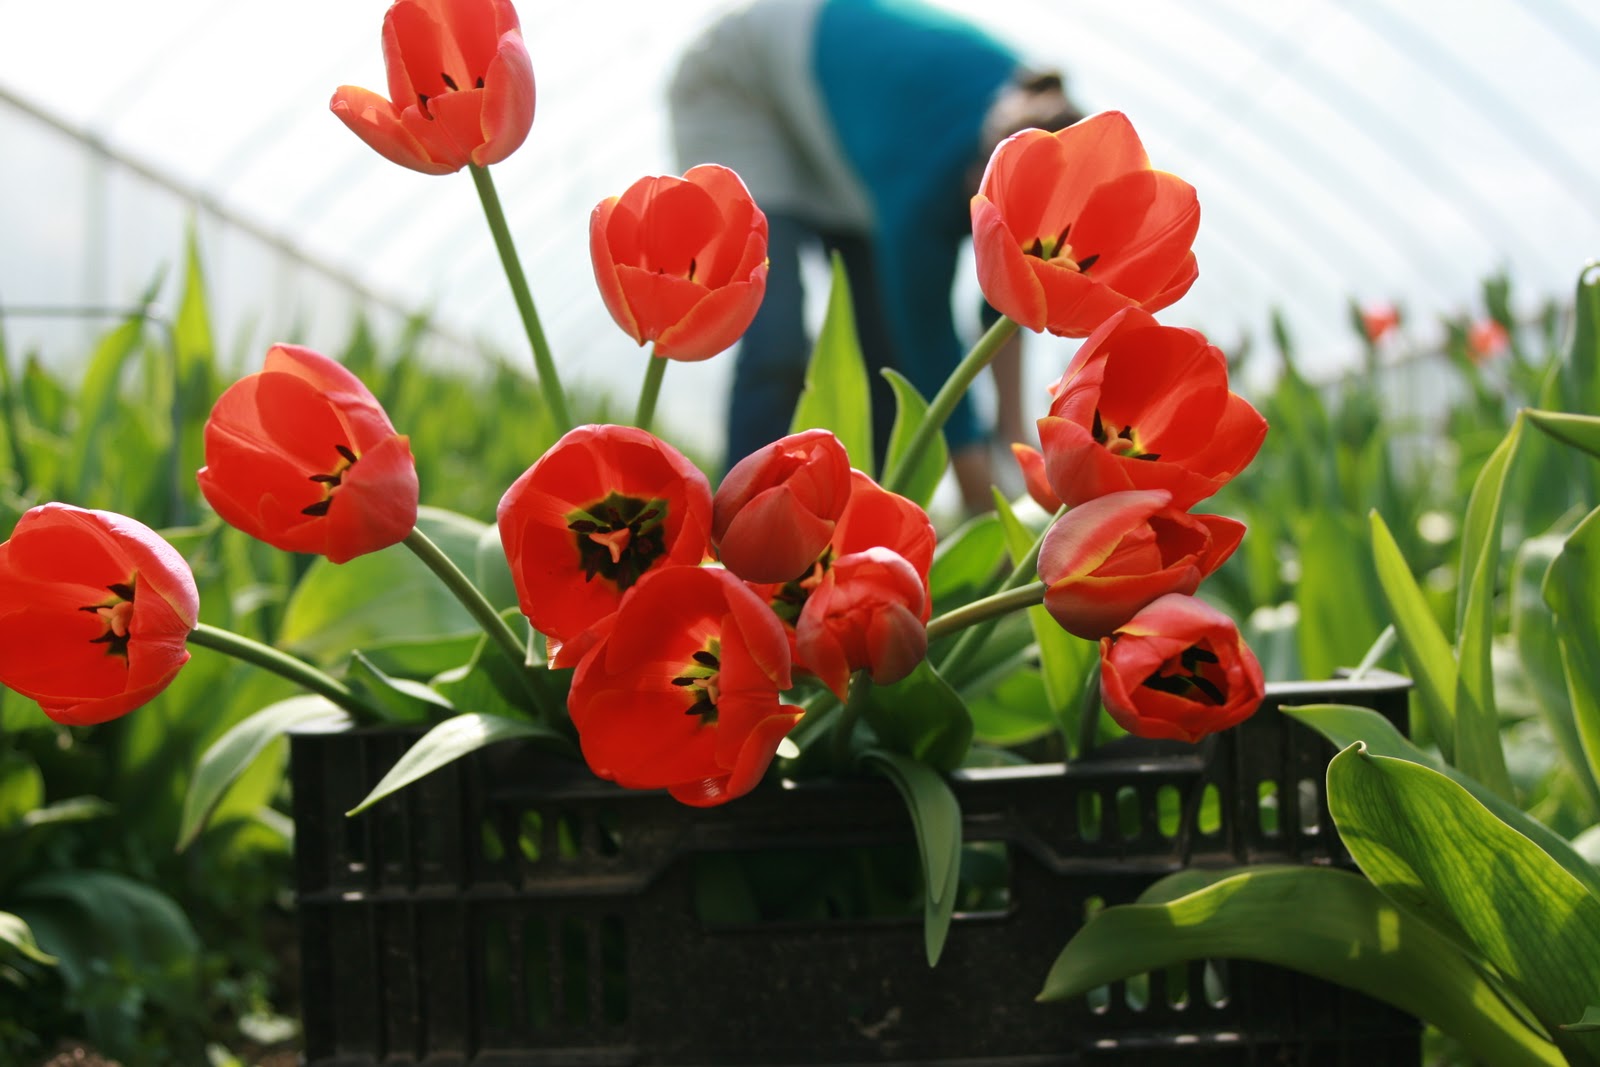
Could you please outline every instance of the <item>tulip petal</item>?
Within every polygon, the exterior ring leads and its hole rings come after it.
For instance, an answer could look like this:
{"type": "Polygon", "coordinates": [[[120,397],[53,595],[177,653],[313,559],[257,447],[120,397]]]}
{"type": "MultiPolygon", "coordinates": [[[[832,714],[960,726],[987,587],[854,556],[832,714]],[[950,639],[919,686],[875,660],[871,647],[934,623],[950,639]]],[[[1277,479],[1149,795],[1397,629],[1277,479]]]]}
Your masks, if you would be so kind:
{"type": "Polygon", "coordinates": [[[368,90],[350,86],[341,86],[335,93],[330,103],[330,110],[353,132],[383,157],[399,165],[427,174],[447,174],[459,169],[459,165],[440,162],[432,158],[423,143],[406,128],[399,113],[389,101],[368,90]]]}

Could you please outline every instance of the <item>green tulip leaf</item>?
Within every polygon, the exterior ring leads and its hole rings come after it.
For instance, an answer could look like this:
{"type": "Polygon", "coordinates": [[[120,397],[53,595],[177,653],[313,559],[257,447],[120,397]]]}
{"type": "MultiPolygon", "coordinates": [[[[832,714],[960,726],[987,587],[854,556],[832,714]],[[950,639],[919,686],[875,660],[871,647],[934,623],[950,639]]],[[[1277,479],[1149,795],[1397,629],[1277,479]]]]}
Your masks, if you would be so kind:
{"type": "MultiPolygon", "coordinates": [[[[287,603],[277,642],[283,649],[326,665],[335,664],[354,649],[395,639],[417,640],[479,633],[478,624],[437,576],[404,546],[398,544],[335,566],[325,559],[314,560],[287,603]]],[[[417,525],[464,573],[473,573],[484,523],[438,508],[420,507],[417,525]]]]}
{"type": "Polygon", "coordinates": [[[474,751],[500,741],[520,738],[549,742],[569,748],[568,740],[543,725],[475,712],[459,715],[438,724],[418,739],[348,815],[356,815],[387,796],[474,751]]]}
{"type": "Polygon", "coordinates": [[[1600,459],[1600,416],[1532,409],[1527,409],[1521,414],[1537,428],[1554,439],[1600,459]]]}
{"type": "Polygon", "coordinates": [[[332,732],[347,729],[352,725],[349,715],[324,697],[306,694],[292,697],[273,704],[242,720],[213,743],[202,756],[191,777],[185,798],[176,850],[182,851],[192,844],[229,788],[269,745],[291,731],[332,732]]]}
{"type": "Polygon", "coordinates": [[[1351,987],[1421,1017],[1461,1041],[1487,1063],[1507,1067],[1563,1063],[1550,1043],[1525,1025],[1467,956],[1429,925],[1393,903],[1359,875],[1328,868],[1260,866],[1232,872],[1186,871],[1157,883],[1135,904],[1107,908],[1090,920],[1071,939],[1050,970],[1038,999],[1052,1002],[1082,995],[1104,984],[1199,958],[1241,958],[1283,966],[1351,987]]]}
{"type": "Polygon", "coordinates": [[[352,653],[347,680],[368,705],[381,712],[387,721],[407,723],[427,722],[443,713],[452,713],[457,709],[452,702],[426,684],[403,678],[392,677],[379,670],[361,651],[352,653]]]}
{"type": "Polygon", "coordinates": [[[1401,734],[1385,717],[1372,709],[1349,705],[1307,705],[1281,708],[1284,714],[1296,719],[1322,735],[1337,749],[1343,750],[1358,742],[1365,743],[1370,754],[1410,761],[1441,773],[1466,790],[1499,819],[1535,843],[1600,898],[1600,872],[1562,836],[1476,780],[1418,748],[1401,734]]]}
{"type": "Polygon", "coordinates": [[[986,514],[968,520],[950,534],[940,537],[929,576],[930,594],[936,606],[955,600],[965,599],[992,587],[1006,552],[1005,533],[997,516],[986,514]]]}
{"type": "MultiPolygon", "coordinates": [[[[1098,669],[1098,644],[1067,633],[1042,604],[1027,608],[1027,616],[1037,644],[1040,667],[1049,700],[1049,706],[1065,737],[1075,737],[1077,708],[1088,673],[1098,669]]],[[[1045,532],[1036,533],[1019,519],[1008,501],[997,491],[994,495],[997,515],[1006,533],[1008,551],[1014,565],[1032,554],[1045,532]]]]}
{"type": "MultiPolygon", "coordinates": [[[[825,318],[807,368],[805,384],[791,424],[790,433],[818,427],[832,431],[845,447],[854,467],[872,475],[874,459],[869,381],[858,338],[847,275],[840,255],[832,254],[832,285],[825,318]]],[[[729,457],[730,463],[742,457],[729,457]]]]}
{"type": "Polygon", "coordinates": [[[968,751],[974,732],[973,721],[962,698],[939,674],[925,658],[907,677],[888,685],[869,685],[865,691],[863,716],[884,747],[945,772],[960,766],[968,751]]]}
{"type": "Polygon", "coordinates": [[[1560,1029],[1571,1032],[1592,1032],[1600,1030],[1600,1008],[1592,1005],[1585,1008],[1583,1015],[1578,1022],[1560,1025],[1560,1029]]]}
{"type": "Polygon", "coordinates": [[[924,917],[925,948],[929,966],[936,965],[943,949],[953,914],[959,883],[963,828],[959,802],[945,780],[930,767],[894,752],[871,749],[861,755],[863,765],[884,775],[894,784],[906,804],[911,817],[923,867],[925,912],[924,917]]]}
{"type": "MultiPolygon", "coordinates": [[[[18,953],[36,962],[47,965],[54,965],[56,959],[40,949],[29,926],[18,916],[8,912],[0,911],[0,949],[18,953]]],[[[0,951],[0,959],[4,958],[5,953],[0,951]]]]}
{"type": "Polygon", "coordinates": [[[483,529],[477,544],[474,569],[468,572],[473,575],[475,584],[489,602],[501,610],[518,607],[518,596],[509,562],[506,556],[497,524],[490,524],[483,529]]]}
{"type": "Polygon", "coordinates": [[[1481,469],[1470,496],[1461,536],[1460,578],[1458,583],[1456,729],[1452,763],[1507,798],[1513,795],[1500,738],[1491,655],[1494,632],[1494,602],[1498,583],[1503,507],[1506,482],[1520,443],[1522,422],[1518,419],[1481,469]]]}
{"type": "Polygon", "coordinates": [[[1328,803],[1344,844],[1373,883],[1403,910],[1421,916],[1483,958],[1510,990],[1546,1028],[1573,1067],[1600,1064],[1600,1037],[1558,1031],[1559,1024],[1579,1019],[1588,1004],[1600,1001],[1600,899],[1535,843],[1503,822],[1451,778],[1414,762],[1375,755],[1360,743],[1336,755],[1328,769],[1328,803]]]}
{"type": "Polygon", "coordinates": [[[1455,703],[1458,685],[1456,659],[1448,641],[1382,517],[1375,511],[1370,513],[1375,564],[1382,592],[1404,659],[1415,684],[1415,693],[1430,735],[1436,740],[1447,761],[1453,758],[1455,739],[1455,703]]]}
{"type": "Polygon", "coordinates": [[[1563,369],[1567,382],[1566,408],[1578,412],[1600,412],[1600,262],[1592,261],[1581,268],[1574,297],[1574,323],[1571,343],[1563,369]]]}
{"type": "MultiPolygon", "coordinates": [[[[894,393],[896,400],[896,416],[891,432],[885,464],[885,470],[895,470],[900,459],[910,445],[912,437],[925,420],[928,407],[927,401],[904,376],[892,369],[885,369],[883,373],[894,393]]],[[[935,436],[931,445],[923,450],[915,467],[903,479],[897,492],[927,509],[943,477],[948,461],[948,451],[942,432],[935,436]]]]}
{"type": "Polygon", "coordinates": [[[1347,512],[1320,509],[1294,517],[1291,527],[1299,556],[1301,576],[1294,596],[1298,608],[1297,647],[1301,673],[1293,676],[1314,679],[1332,678],[1338,669],[1358,662],[1385,625],[1381,594],[1358,517],[1347,512]]]}
{"type": "Polygon", "coordinates": [[[1600,508],[1586,516],[1570,534],[1547,569],[1542,588],[1544,599],[1555,615],[1554,630],[1564,672],[1573,724],[1590,779],[1600,778],[1600,508]]]}

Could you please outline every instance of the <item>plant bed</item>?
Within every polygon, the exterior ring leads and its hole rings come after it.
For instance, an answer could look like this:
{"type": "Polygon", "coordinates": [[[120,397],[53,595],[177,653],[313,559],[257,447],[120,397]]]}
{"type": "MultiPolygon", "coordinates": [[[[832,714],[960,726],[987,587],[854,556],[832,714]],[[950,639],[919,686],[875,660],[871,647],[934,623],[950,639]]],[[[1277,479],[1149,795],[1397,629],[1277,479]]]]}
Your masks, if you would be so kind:
{"type": "Polygon", "coordinates": [[[942,959],[930,970],[925,959],[916,850],[903,801],[884,780],[768,782],[735,804],[690,810],[660,793],[625,792],[530,747],[503,743],[444,768],[354,819],[344,817],[421,732],[396,728],[293,736],[291,751],[308,1065],[329,1067],[408,1063],[494,1065],[977,1064],[1417,1064],[1419,1024],[1390,1007],[1328,983],[1256,963],[1203,961],[1107,987],[1070,1004],[1033,1001],[1054,956],[1094,909],[1131,900],[1156,879],[1186,866],[1290,863],[1350,866],[1323,799],[1323,774],[1332,750],[1320,737],[1279,713],[1279,705],[1337,701],[1372,707],[1404,727],[1409,682],[1383,673],[1367,680],[1276,685],[1254,718],[1197,746],[1123,738],[1074,763],[966,770],[952,778],[965,817],[962,894],[942,959]]]}

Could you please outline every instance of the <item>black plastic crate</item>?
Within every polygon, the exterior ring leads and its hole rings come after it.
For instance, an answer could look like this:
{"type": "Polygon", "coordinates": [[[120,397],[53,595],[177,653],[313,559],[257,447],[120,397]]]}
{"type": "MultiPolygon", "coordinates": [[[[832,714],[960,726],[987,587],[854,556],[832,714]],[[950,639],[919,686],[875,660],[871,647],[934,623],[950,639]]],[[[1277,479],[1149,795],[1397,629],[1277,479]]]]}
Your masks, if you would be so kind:
{"type": "Polygon", "coordinates": [[[1264,708],[1241,727],[1196,746],[1123,739],[1076,763],[964,772],[953,779],[965,816],[964,897],[938,968],[926,966],[909,818],[895,789],[884,781],[769,783],[723,808],[690,810],[660,793],[625,792],[524,745],[503,744],[458,761],[354,819],[344,816],[421,732],[398,729],[295,736],[291,746],[307,1062],[314,1067],[394,1065],[781,1065],[817,1064],[1066,1065],[1417,1065],[1419,1024],[1395,1009],[1334,985],[1260,963],[1205,961],[1113,985],[1069,1004],[1033,1002],[1054,957],[1093,909],[1131,900],[1154,880],[1181,867],[1283,862],[1349,866],[1322,796],[1329,745],[1277,711],[1280,704],[1339,702],[1370,706],[1405,728],[1408,682],[1391,674],[1365,680],[1271,686],[1264,708]],[[882,900],[864,912],[850,905],[850,887],[800,894],[807,881],[865,865],[882,900]],[[762,883],[776,883],[779,908],[760,896],[762,883]],[[901,873],[903,895],[880,892],[901,873]]]}

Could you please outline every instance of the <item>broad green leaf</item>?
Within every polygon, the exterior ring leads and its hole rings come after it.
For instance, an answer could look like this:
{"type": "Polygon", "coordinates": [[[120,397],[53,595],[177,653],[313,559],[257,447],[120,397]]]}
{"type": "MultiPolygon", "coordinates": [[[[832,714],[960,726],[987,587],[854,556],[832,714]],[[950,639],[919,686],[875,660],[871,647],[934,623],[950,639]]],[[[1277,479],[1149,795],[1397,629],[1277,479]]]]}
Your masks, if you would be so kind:
{"type": "Polygon", "coordinates": [[[481,713],[467,713],[441,722],[417,740],[358,805],[346,814],[354,816],[383,798],[470,753],[498,741],[521,738],[549,741],[566,746],[567,740],[545,726],[481,713]]]}
{"type": "MultiPolygon", "coordinates": [[[[42,964],[50,965],[55,963],[55,958],[40,949],[28,925],[18,916],[8,912],[0,911],[0,949],[9,949],[42,964]]],[[[5,954],[0,951],[0,959],[5,954]]]]}
{"type": "Polygon", "coordinates": [[[103,336],[92,355],[76,397],[75,423],[77,428],[72,438],[70,469],[76,473],[74,500],[91,500],[101,477],[105,451],[116,447],[115,442],[105,435],[118,423],[114,416],[120,384],[127,360],[137,351],[144,337],[145,323],[141,317],[134,317],[123,323],[103,336]]]}
{"type": "Polygon", "coordinates": [[[943,949],[956,900],[959,881],[963,831],[961,810],[957,799],[946,781],[930,767],[893,752],[873,749],[862,753],[863,765],[888,777],[901,794],[911,816],[923,867],[925,907],[924,918],[925,946],[929,966],[936,965],[943,949]]]}
{"type": "Polygon", "coordinates": [[[998,676],[993,685],[981,690],[983,695],[968,701],[975,737],[979,741],[992,745],[1007,746],[1022,744],[1040,737],[1058,728],[1060,724],[1051,709],[1044,681],[1040,672],[1024,663],[1013,661],[998,676]]]}
{"type": "Polygon", "coordinates": [[[347,679],[351,686],[367,697],[367,701],[389,721],[409,723],[425,722],[444,713],[452,713],[457,709],[450,701],[427,685],[410,679],[390,677],[379,669],[358,650],[351,657],[347,679]]]}
{"type": "Polygon", "coordinates": [[[996,515],[986,514],[968,520],[952,533],[939,539],[929,577],[930,595],[937,606],[961,595],[990,590],[999,574],[1006,553],[1005,534],[996,515]]]}
{"type": "MultiPolygon", "coordinates": [[[[24,440],[29,431],[27,408],[11,369],[9,352],[5,340],[3,313],[0,316],[0,422],[0,435],[4,436],[9,461],[20,486],[34,485],[30,473],[30,468],[24,440]]],[[[9,529],[10,523],[2,528],[9,529]]]]}
{"type": "Polygon", "coordinates": [[[1509,588],[1511,627],[1518,659],[1528,689],[1586,805],[1587,821],[1600,820],[1600,787],[1586,753],[1570,697],[1556,617],[1542,594],[1552,562],[1560,555],[1565,536],[1549,533],[1525,541],[1517,551],[1512,567],[1509,588]]]}
{"type": "Polygon", "coordinates": [[[457,709],[518,718],[537,718],[539,714],[551,714],[563,707],[571,672],[512,662],[498,644],[485,635],[476,644],[466,662],[440,672],[430,680],[430,687],[451,702],[457,709]]]}
{"type": "Polygon", "coordinates": [[[1371,754],[1413,762],[1441,773],[1466,790],[1502,821],[1542,848],[1554,860],[1600,898],[1600,872],[1567,840],[1501,796],[1459,770],[1439,761],[1410,742],[1382,715],[1368,708],[1348,705],[1308,705],[1300,707],[1282,707],[1283,713],[1302,722],[1325,737],[1335,748],[1342,750],[1358,742],[1364,743],[1371,754]]]}
{"type": "Polygon", "coordinates": [[[1483,466],[1473,488],[1462,529],[1460,578],[1458,583],[1456,729],[1452,763],[1509,799],[1512,790],[1500,741],[1491,654],[1494,626],[1494,600],[1498,582],[1504,489],[1521,437],[1521,420],[1517,421],[1483,466]]]}
{"type": "Polygon", "coordinates": [[[1600,1008],[1592,1005],[1585,1008],[1583,1015],[1577,1023],[1562,1024],[1560,1028],[1567,1031],[1576,1032],[1591,1032],[1600,1030],[1600,1008]]]}
{"type": "Polygon", "coordinates": [[[226,791],[271,743],[291,731],[335,731],[349,728],[350,715],[323,697],[314,695],[299,695],[271,705],[240,722],[209,747],[195,768],[185,800],[177,847],[181,852],[195,840],[226,791]]]}
{"type": "Polygon", "coordinates": [[[874,462],[869,382],[856,330],[848,280],[841,257],[836,252],[832,257],[832,284],[827,310],[807,369],[805,385],[791,424],[790,433],[820,427],[832,431],[844,445],[854,467],[872,475],[874,462]]]}
{"type": "Polygon", "coordinates": [[[1600,413],[1600,262],[1590,261],[1580,272],[1575,292],[1573,332],[1564,371],[1568,387],[1565,406],[1571,411],[1600,413]]]}
{"type": "MultiPolygon", "coordinates": [[[[336,565],[320,558],[313,562],[293,593],[286,608],[278,639],[279,647],[329,666],[356,648],[393,639],[413,640],[478,633],[478,624],[429,568],[400,544],[336,565]]],[[[435,508],[419,508],[418,525],[453,562],[467,573],[472,573],[484,524],[465,516],[435,508]]]]}
{"type": "Polygon", "coordinates": [[[1457,666],[1451,646],[1381,516],[1375,511],[1370,514],[1375,565],[1383,595],[1405,661],[1416,688],[1416,696],[1430,735],[1435,739],[1448,761],[1453,759],[1455,743],[1455,704],[1457,689],[1457,666]]]}
{"type": "MultiPolygon", "coordinates": [[[[896,416],[891,433],[885,463],[885,470],[894,470],[919,426],[925,421],[928,403],[905,377],[891,368],[882,371],[896,396],[896,416]]],[[[948,461],[948,450],[942,432],[935,436],[931,445],[923,450],[917,465],[903,481],[898,492],[924,508],[928,506],[943,477],[948,461]]]]}
{"type": "MultiPolygon", "coordinates": [[[[1049,699],[1049,705],[1065,737],[1075,737],[1075,713],[1087,673],[1097,668],[1098,644],[1074,636],[1063,629],[1042,605],[1027,608],[1027,616],[1037,644],[1041,672],[1049,699]]],[[[1043,533],[1035,533],[1018,519],[1009,502],[995,492],[996,513],[1006,533],[1008,551],[1014,564],[1026,558],[1043,537],[1043,533]]]]}
{"type": "MultiPolygon", "coordinates": [[[[25,919],[40,901],[58,901],[71,906],[78,920],[94,931],[103,949],[102,957],[120,955],[130,960],[149,963],[194,959],[201,945],[183,910],[162,891],[108,870],[73,870],[47,872],[15,886],[8,898],[25,919]]],[[[52,950],[39,924],[29,919],[42,949],[52,950]]],[[[65,956],[64,952],[52,951],[52,955],[65,956]]]]}
{"type": "Polygon", "coordinates": [[[496,609],[514,608],[518,606],[518,597],[510,565],[506,556],[497,524],[489,524],[482,531],[477,547],[474,569],[466,572],[473,576],[474,583],[496,609]]]}
{"type": "Polygon", "coordinates": [[[0,748],[0,833],[3,833],[20,822],[45,802],[45,784],[43,776],[34,760],[22,751],[7,751],[0,748]]]}
{"type": "Polygon", "coordinates": [[[1585,517],[1567,539],[1547,569],[1543,585],[1543,597],[1555,615],[1554,630],[1563,666],[1572,719],[1591,779],[1600,777],[1600,507],[1585,517]]]}
{"type": "Polygon", "coordinates": [[[1441,931],[1459,936],[1487,961],[1511,991],[1548,1030],[1573,1067],[1600,1063],[1600,1037],[1560,1032],[1559,1024],[1579,1019],[1587,1005],[1600,999],[1600,899],[1530,840],[1498,819],[1459,785],[1442,774],[1410,761],[1374,755],[1359,743],[1344,750],[1329,764],[1328,803],[1343,841],[1371,881],[1404,910],[1426,916],[1441,931]]]}
{"type": "Polygon", "coordinates": [[[1556,440],[1585,452],[1600,459],[1600,417],[1592,415],[1530,409],[1525,409],[1521,414],[1537,428],[1556,440]]]}
{"type": "Polygon", "coordinates": [[[187,233],[183,289],[171,334],[175,386],[172,398],[173,464],[188,477],[204,463],[203,426],[217,394],[216,352],[204,272],[196,228],[191,218],[187,233]]]}
{"type": "Polygon", "coordinates": [[[116,814],[118,809],[106,800],[93,796],[82,795],[67,798],[31,811],[21,821],[22,829],[29,830],[39,827],[58,824],[88,821],[116,814]]]}
{"type": "Polygon", "coordinates": [[[1183,872],[1155,885],[1137,904],[1108,908],[1093,918],[1070,940],[1050,971],[1039,999],[1053,1001],[1080,995],[1107,983],[1197,958],[1242,958],[1288,967],[1354,988],[1417,1015],[1464,1042],[1474,1054],[1495,1067],[1555,1066],[1564,1062],[1550,1043],[1527,1027],[1456,945],[1404,909],[1397,907],[1360,876],[1330,868],[1261,866],[1232,872],[1183,872]]]}
{"type": "Polygon", "coordinates": [[[946,773],[961,765],[970,745],[974,729],[972,719],[961,697],[938,673],[925,658],[909,676],[891,685],[870,685],[866,691],[863,716],[885,748],[926,764],[946,773]]]}

